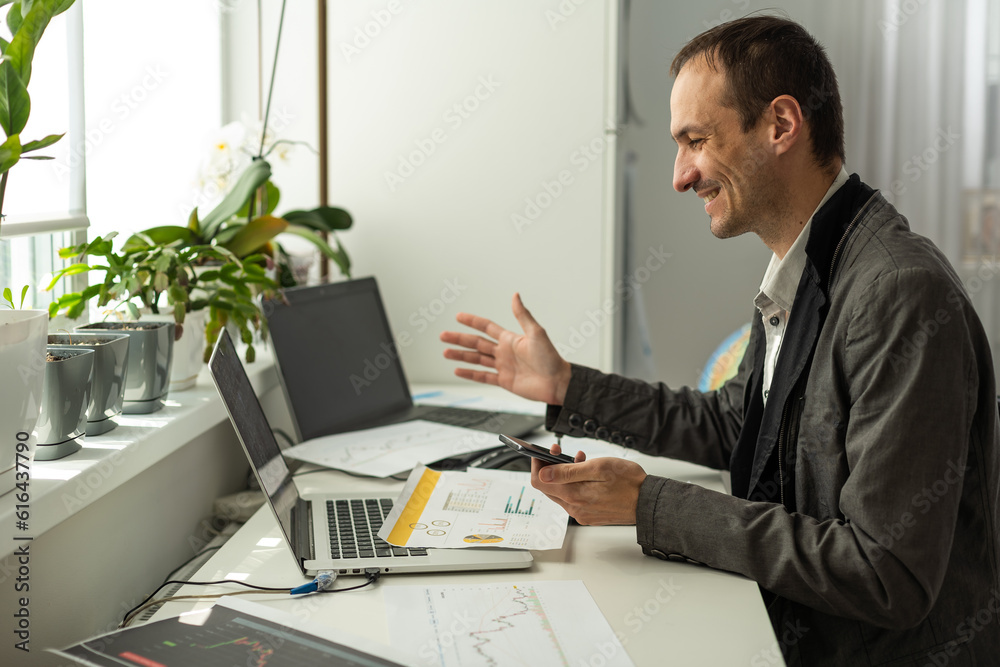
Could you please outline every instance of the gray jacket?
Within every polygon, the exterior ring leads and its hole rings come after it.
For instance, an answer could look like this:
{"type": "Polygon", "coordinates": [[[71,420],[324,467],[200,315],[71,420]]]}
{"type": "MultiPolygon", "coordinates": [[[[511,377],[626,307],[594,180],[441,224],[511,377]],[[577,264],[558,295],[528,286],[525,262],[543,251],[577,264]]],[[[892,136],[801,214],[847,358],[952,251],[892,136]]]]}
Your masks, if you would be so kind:
{"type": "Polygon", "coordinates": [[[747,576],[759,582],[779,643],[790,665],[1000,665],[1000,562],[997,524],[1000,502],[997,396],[988,339],[956,273],[931,242],[911,232],[904,217],[854,175],[816,214],[807,245],[808,262],[800,282],[766,406],[760,400],[765,337],[758,312],[739,374],[718,391],[675,390],[575,366],[564,406],[549,408],[547,427],[574,436],[604,437],[641,451],[732,471],[733,496],[650,475],[640,490],[636,536],[645,553],[662,558],[685,559],[747,576]]]}

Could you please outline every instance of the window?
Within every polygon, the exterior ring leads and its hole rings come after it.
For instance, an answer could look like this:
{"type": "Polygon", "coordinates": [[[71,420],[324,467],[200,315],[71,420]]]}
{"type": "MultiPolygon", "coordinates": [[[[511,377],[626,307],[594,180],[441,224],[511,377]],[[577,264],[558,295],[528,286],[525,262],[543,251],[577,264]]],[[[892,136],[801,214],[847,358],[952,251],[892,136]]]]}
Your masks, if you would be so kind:
{"type": "Polygon", "coordinates": [[[32,104],[29,120],[21,135],[26,140],[37,140],[49,134],[66,133],[63,139],[40,153],[53,157],[50,161],[21,160],[10,172],[4,204],[5,218],[0,229],[0,286],[11,286],[16,293],[24,283],[32,286],[25,306],[43,307],[54,295],[40,291],[41,281],[58,260],[54,250],[82,239],[82,234],[65,231],[84,229],[87,225],[85,202],[83,163],[73,159],[70,146],[83,129],[82,50],[82,26],[81,3],[76,3],[70,10],[52,20],[35,52],[29,89],[32,104]]]}
{"type": "Polygon", "coordinates": [[[0,286],[32,285],[28,303],[41,308],[60,292],[45,293],[46,274],[59,265],[57,249],[86,240],[87,226],[91,237],[117,231],[121,234],[158,225],[183,225],[197,201],[199,161],[207,154],[209,139],[221,125],[220,13],[228,10],[226,3],[206,3],[201,0],[178,0],[168,3],[139,3],[132,0],[103,0],[95,3],[78,0],[70,10],[52,21],[37,48],[30,87],[32,111],[24,137],[67,131],[65,138],[45,151],[54,161],[20,161],[11,172],[0,244],[0,286]]]}

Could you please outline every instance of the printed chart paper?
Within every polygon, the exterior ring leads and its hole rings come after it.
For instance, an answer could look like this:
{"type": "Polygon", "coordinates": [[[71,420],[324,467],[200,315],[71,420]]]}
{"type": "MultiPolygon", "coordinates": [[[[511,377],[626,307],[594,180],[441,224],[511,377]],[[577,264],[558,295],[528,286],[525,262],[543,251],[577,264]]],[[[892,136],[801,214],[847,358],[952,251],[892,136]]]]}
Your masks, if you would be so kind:
{"type": "Polygon", "coordinates": [[[530,474],[525,472],[486,470],[471,472],[439,472],[420,466],[414,469],[379,532],[379,537],[396,546],[445,548],[498,547],[541,550],[561,548],[566,534],[568,515],[564,510],[530,485],[530,474]]]}
{"type": "Polygon", "coordinates": [[[446,667],[509,666],[558,666],[601,665],[607,667],[629,667],[633,663],[582,582],[577,581],[531,581],[523,583],[487,583],[475,585],[399,586],[386,587],[383,592],[392,647],[410,656],[411,665],[446,667]]]}
{"type": "Polygon", "coordinates": [[[355,667],[386,667],[410,664],[409,658],[391,648],[328,626],[306,621],[295,615],[236,598],[226,598],[209,608],[112,632],[52,653],[90,667],[118,667],[125,665],[152,667],[226,667],[234,665],[251,665],[259,667],[327,667],[331,665],[351,665],[355,667]]]}
{"type": "Polygon", "coordinates": [[[414,420],[392,425],[315,438],[284,450],[283,454],[292,458],[327,467],[365,475],[384,477],[411,470],[419,464],[498,445],[496,434],[420,420],[414,420]]]}

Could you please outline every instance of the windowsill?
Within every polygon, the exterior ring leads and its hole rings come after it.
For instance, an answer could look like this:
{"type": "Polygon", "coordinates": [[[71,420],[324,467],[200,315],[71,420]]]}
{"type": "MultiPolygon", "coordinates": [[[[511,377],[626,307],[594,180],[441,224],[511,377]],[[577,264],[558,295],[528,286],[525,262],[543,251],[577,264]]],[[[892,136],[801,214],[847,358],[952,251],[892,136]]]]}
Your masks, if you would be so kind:
{"type": "MultiPolygon", "coordinates": [[[[229,418],[207,370],[203,369],[194,389],[169,394],[165,408],[147,415],[120,415],[117,419],[119,426],[104,435],[83,438],[83,449],[61,460],[31,463],[29,488],[30,498],[28,531],[16,530],[15,509],[17,490],[0,497],[0,559],[12,553],[18,545],[14,538],[38,537],[188,444],[195,438],[229,418]]],[[[246,367],[256,393],[260,397],[278,385],[269,349],[258,349],[257,360],[246,367]]]]}

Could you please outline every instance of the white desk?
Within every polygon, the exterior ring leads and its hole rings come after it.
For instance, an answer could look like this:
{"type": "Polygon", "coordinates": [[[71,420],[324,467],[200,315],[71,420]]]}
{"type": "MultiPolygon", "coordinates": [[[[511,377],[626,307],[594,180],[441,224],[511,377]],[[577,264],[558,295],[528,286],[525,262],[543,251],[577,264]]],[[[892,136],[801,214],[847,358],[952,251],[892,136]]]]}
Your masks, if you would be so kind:
{"type": "MultiPolygon", "coordinates": [[[[781,664],[775,639],[755,583],[744,578],[699,566],[664,561],[644,556],[635,541],[635,527],[570,527],[562,550],[534,552],[535,564],[528,570],[430,575],[386,575],[374,586],[343,594],[291,598],[263,595],[241,596],[383,643],[389,643],[382,592],[384,586],[419,584],[467,584],[485,582],[582,579],[609,623],[619,636],[635,664],[712,665],[781,664]]],[[[218,580],[242,573],[250,583],[281,588],[305,582],[284,542],[276,547],[257,546],[263,537],[279,538],[278,526],[266,505],[195,575],[195,580],[218,580]]],[[[722,491],[718,473],[698,466],[637,455],[635,459],[649,471],[722,491]]],[[[377,489],[391,492],[401,487],[400,481],[360,479],[329,471],[297,477],[300,490],[329,489],[333,484],[346,489],[377,489]]],[[[165,604],[151,620],[157,620],[213,604],[209,602],[178,601],[165,604]]],[[[336,583],[340,588],[363,582],[361,577],[343,577],[336,583]]],[[[237,590],[232,586],[209,587],[211,593],[237,590]]],[[[206,589],[188,586],[177,594],[191,594],[206,589]]]]}

